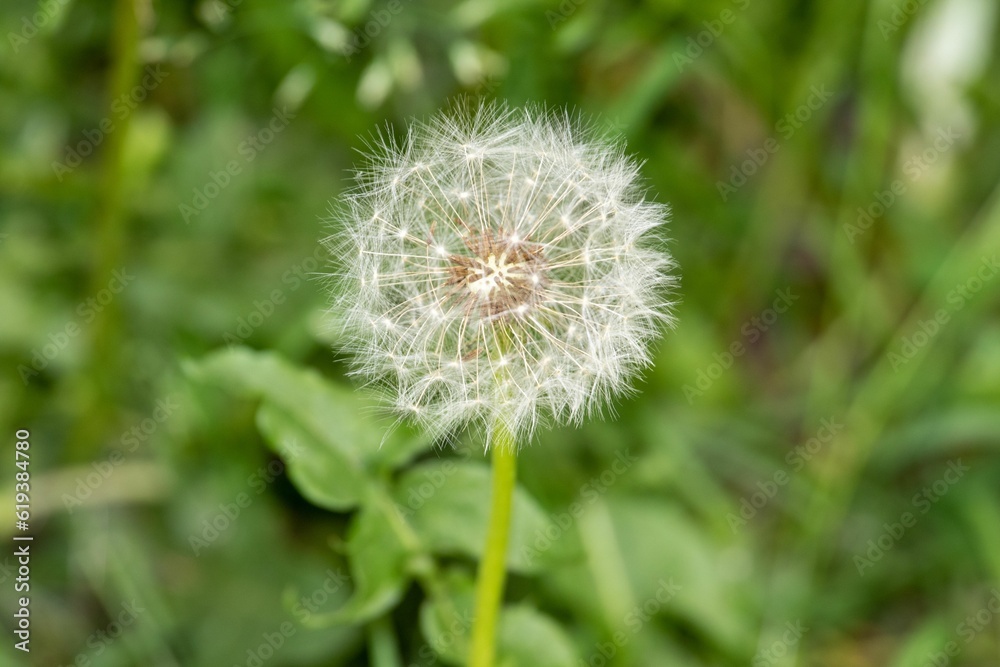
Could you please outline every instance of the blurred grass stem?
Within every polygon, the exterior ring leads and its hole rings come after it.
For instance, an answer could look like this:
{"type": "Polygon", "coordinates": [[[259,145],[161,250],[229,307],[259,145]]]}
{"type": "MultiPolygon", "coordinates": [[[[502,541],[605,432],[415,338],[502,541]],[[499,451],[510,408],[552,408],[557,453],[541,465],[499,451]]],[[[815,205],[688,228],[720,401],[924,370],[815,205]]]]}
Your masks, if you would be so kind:
{"type": "MultiPolygon", "coordinates": [[[[79,374],[85,384],[81,389],[83,403],[81,427],[77,429],[74,454],[78,460],[87,460],[100,445],[106,430],[113,419],[109,406],[117,404],[120,361],[119,303],[116,298],[98,313],[94,321],[88,372],[79,374]]],[[[108,284],[116,269],[122,268],[127,236],[127,216],[125,211],[126,147],[132,113],[117,121],[114,133],[109,133],[100,177],[96,218],[94,228],[96,240],[95,263],[91,268],[89,294],[96,294],[108,284]]],[[[109,75],[108,108],[112,108],[113,102],[127,96],[136,84],[139,67],[139,44],[142,34],[141,17],[143,9],[139,0],[118,0],[115,6],[115,18],[111,49],[111,69],[109,75]]]]}

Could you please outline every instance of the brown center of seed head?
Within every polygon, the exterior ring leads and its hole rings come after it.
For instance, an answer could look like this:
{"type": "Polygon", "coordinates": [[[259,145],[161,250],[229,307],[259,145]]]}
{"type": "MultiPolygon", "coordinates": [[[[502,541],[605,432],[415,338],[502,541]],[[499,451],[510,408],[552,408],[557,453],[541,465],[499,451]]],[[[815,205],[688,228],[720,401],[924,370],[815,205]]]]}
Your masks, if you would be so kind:
{"type": "Polygon", "coordinates": [[[456,296],[466,302],[469,308],[479,308],[482,316],[488,318],[524,315],[532,304],[538,301],[545,285],[545,262],[540,246],[502,232],[498,235],[491,231],[469,233],[463,240],[471,255],[451,255],[447,285],[452,288],[456,296]]]}

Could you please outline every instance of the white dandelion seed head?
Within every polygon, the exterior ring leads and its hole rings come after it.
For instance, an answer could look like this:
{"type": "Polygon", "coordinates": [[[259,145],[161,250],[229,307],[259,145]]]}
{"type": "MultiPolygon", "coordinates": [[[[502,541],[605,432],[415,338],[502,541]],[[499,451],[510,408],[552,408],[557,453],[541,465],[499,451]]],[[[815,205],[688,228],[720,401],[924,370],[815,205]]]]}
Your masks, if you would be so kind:
{"type": "Polygon", "coordinates": [[[601,138],[578,121],[538,109],[512,109],[498,104],[460,108],[411,125],[402,139],[378,136],[336,222],[338,229],[330,241],[343,266],[336,277],[334,314],[343,324],[356,373],[387,388],[399,416],[412,419],[436,436],[446,436],[472,424],[488,428],[501,421],[522,444],[543,424],[578,422],[630,388],[632,379],[650,362],[649,344],[670,322],[671,261],[659,233],[670,212],[665,205],[646,200],[636,161],[625,155],[622,144],[601,138]]]}

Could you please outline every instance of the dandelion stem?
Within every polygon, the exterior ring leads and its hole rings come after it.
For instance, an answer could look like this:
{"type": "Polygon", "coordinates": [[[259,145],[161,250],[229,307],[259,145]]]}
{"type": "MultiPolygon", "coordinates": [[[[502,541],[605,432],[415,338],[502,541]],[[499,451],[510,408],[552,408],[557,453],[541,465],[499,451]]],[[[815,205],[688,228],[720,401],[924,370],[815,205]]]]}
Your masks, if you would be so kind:
{"type": "Polygon", "coordinates": [[[513,492],[516,484],[516,446],[506,425],[499,423],[494,427],[492,447],[492,497],[490,518],[485,549],[478,573],[474,614],[474,623],[469,662],[469,667],[493,667],[495,660],[496,634],[506,575],[506,560],[509,531],[511,521],[513,492]]]}

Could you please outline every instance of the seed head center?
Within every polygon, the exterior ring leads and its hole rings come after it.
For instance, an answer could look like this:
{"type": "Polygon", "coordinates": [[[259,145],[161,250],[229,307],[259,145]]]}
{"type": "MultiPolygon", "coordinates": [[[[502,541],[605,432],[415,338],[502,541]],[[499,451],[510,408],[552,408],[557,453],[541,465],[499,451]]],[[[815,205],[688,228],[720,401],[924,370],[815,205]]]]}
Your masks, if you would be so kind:
{"type": "Polygon", "coordinates": [[[484,299],[491,299],[495,290],[510,287],[516,279],[520,277],[519,265],[515,263],[507,263],[505,254],[498,259],[495,253],[491,253],[485,261],[481,258],[476,259],[477,266],[472,267],[470,272],[475,276],[468,283],[469,290],[478,297],[484,299]]]}
{"type": "Polygon", "coordinates": [[[523,316],[529,307],[540,300],[547,282],[545,274],[545,263],[540,247],[522,239],[514,239],[502,233],[486,232],[482,234],[473,234],[463,240],[470,254],[450,254],[447,284],[453,288],[452,294],[466,304],[470,309],[477,309],[485,317],[523,316]]]}

